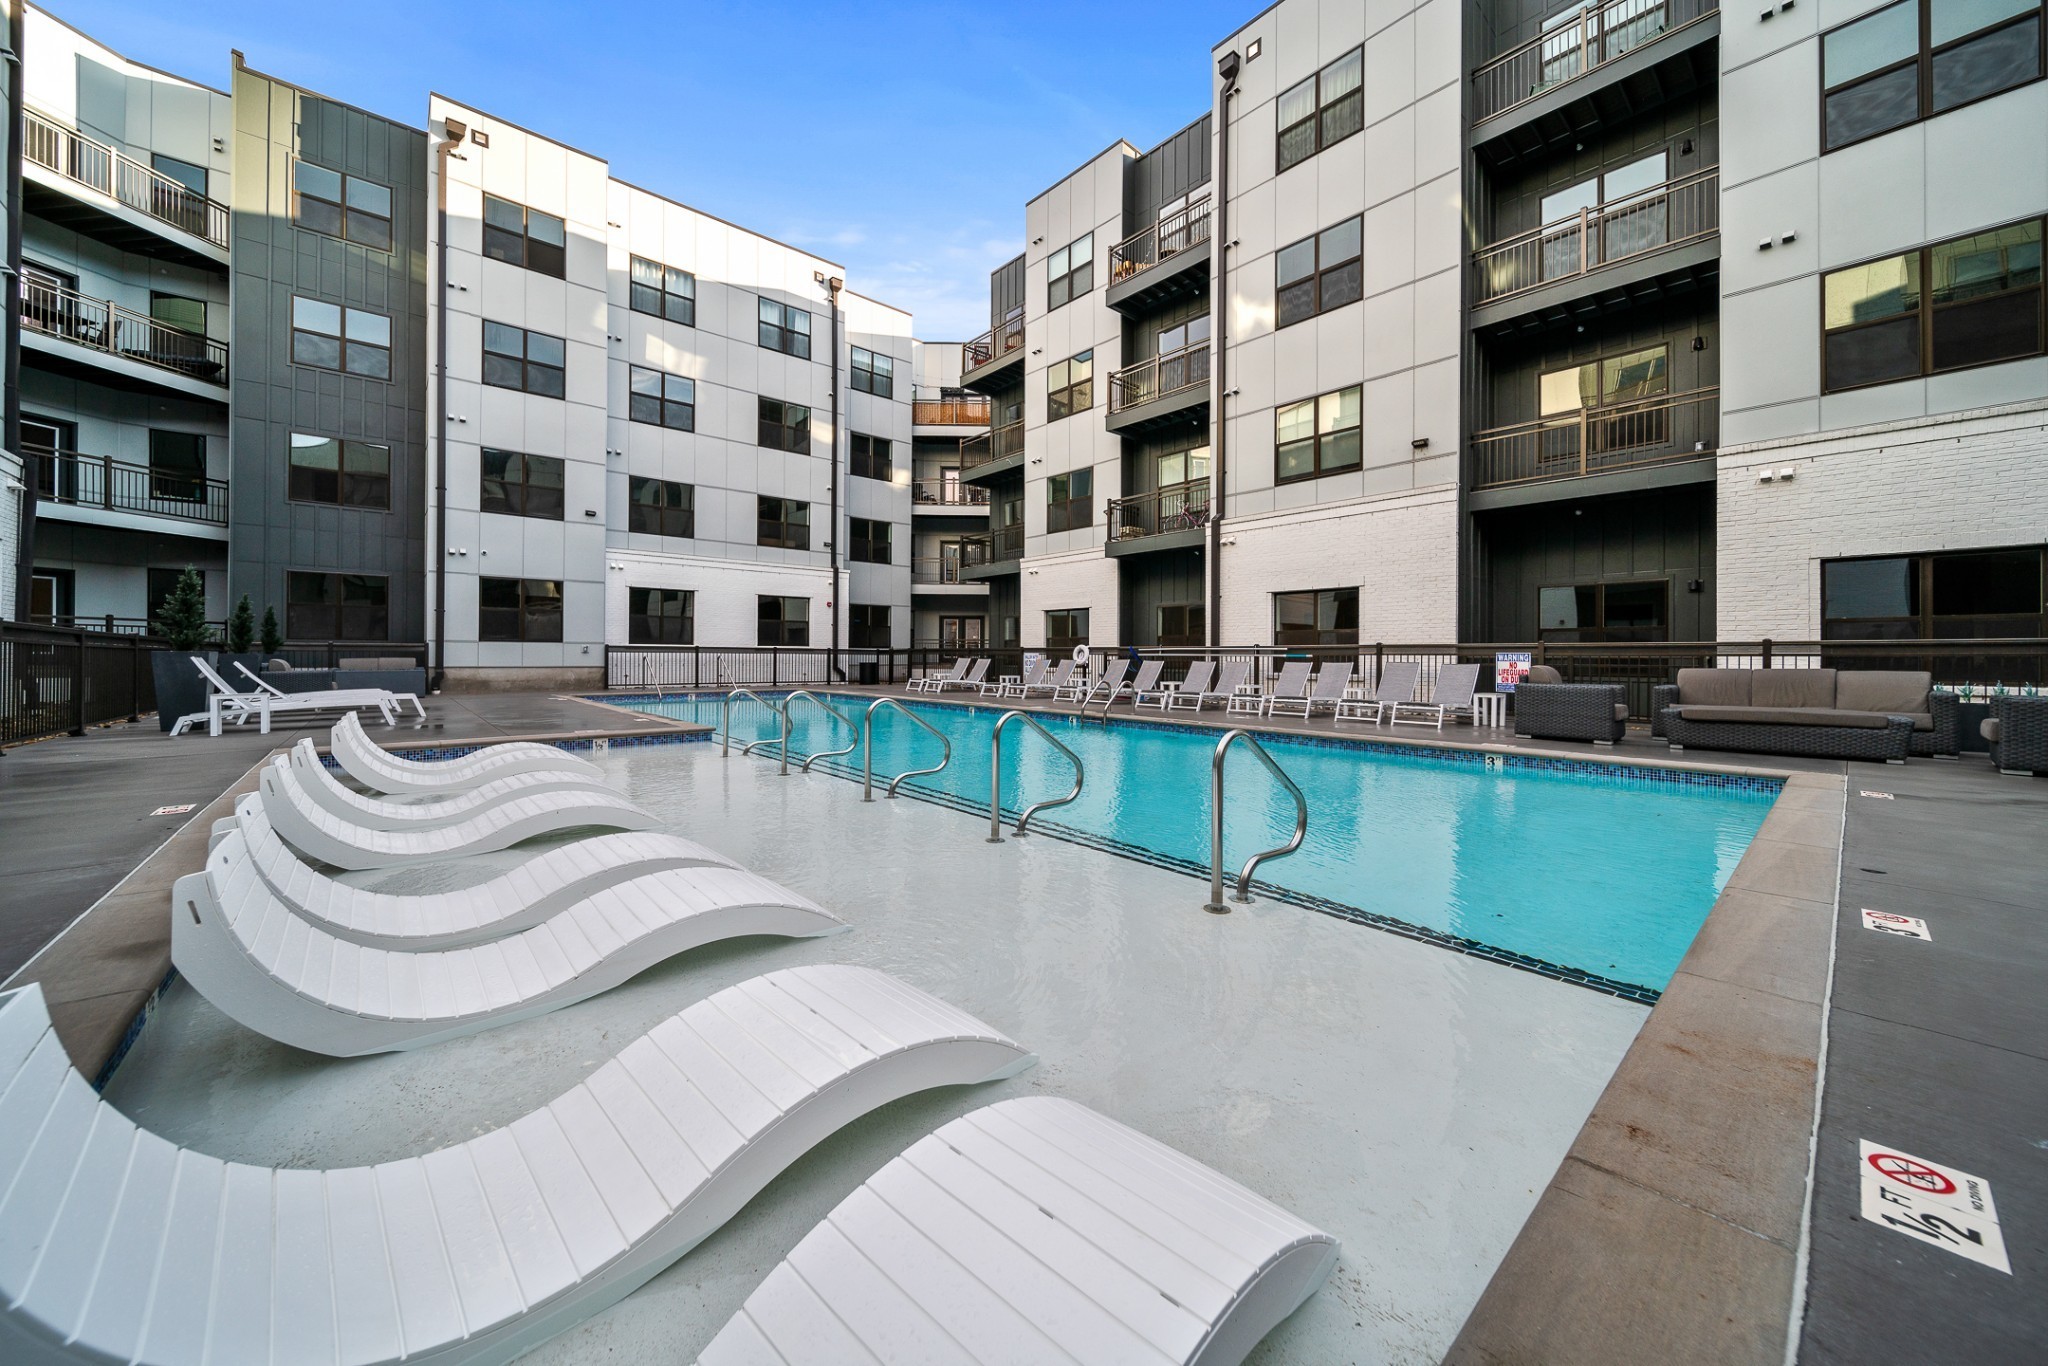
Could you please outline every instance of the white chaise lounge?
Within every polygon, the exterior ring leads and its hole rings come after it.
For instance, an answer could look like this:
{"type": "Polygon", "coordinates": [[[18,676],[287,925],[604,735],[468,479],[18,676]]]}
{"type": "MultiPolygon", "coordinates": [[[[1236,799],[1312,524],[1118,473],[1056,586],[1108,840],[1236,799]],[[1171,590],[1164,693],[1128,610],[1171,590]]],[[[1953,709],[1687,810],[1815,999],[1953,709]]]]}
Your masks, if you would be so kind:
{"type": "Polygon", "coordinates": [[[613,793],[597,792],[531,794],[482,811],[459,824],[421,831],[370,830],[323,809],[305,792],[283,756],[277,756],[259,775],[259,791],[267,817],[280,835],[302,854],[343,869],[358,870],[433,861],[508,848],[529,838],[582,827],[647,830],[660,824],[654,816],[613,793]]]}
{"type": "Polygon", "coordinates": [[[699,1366],[794,1366],[812,1363],[1003,1363],[1007,1366],[1113,1366],[1139,1362],[1233,1366],[1324,1283],[1339,1259],[1336,1240],[1217,1172],[1073,1101],[1029,1096],[988,1106],[948,1123],[888,1164],[832,1211],[761,1284],[698,1359],[699,1366]]]}
{"type": "MultiPolygon", "coordinates": [[[[288,702],[307,697],[314,697],[332,703],[348,698],[352,707],[372,705],[380,699],[390,702],[394,711],[402,713],[405,706],[410,706],[417,718],[424,719],[424,708],[417,694],[397,692],[383,688],[325,689],[302,693],[291,693],[279,688],[237,659],[233,667],[250,682],[255,690],[273,699],[273,707],[279,699],[288,702]]],[[[348,714],[357,714],[352,709],[348,714]]]]}
{"type": "Polygon", "coordinates": [[[286,759],[303,791],[320,807],[343,819],[372,830],[425,830],[456,824],[521,797],[546,793],[583,794],[598,792],[618,795],[603,779],[572,771],[529,771],[496,778],[467,790],[398,800],[358,793],[345,786],[325,767],[310,736],[295,742],[286,759]]]}
{"type": "Polygon", "coordinates": [[[425,715],[417,696],[395,694],[383,689],[327,690],[286,695],[273,688],[244,691],[236,689],[199,656],[189,657],[209,686],[208,710],[179,717],[169,733],[176,737],[195,724],[206,722],[209,734],[217,737],[225,720],[239,725],[255,715],[262,733],[268,733],[273,715],[304,715],[369,708],[377,709],[387,725],[394,724],[400,704],[409,702],[420,716],[425,715]]]}
{"type": "Polygon", "coordinates": [[[870,969],[820,965],[772,973],[719,992],[657,1026],[547,1106],[490,1133],[419,1157],[327,1171],[228,1164],[145,1132],[99,1097],[67,1059],[37,985],[0,995],[0,1358],[13,1366],[112,1361],[174,1366],[275,1362],[436,1363],[505,1362],[629,1294],[712,1233],[794,1161],[857,1116],[922,1089],[1007,1078],[1035,1060],[1010,1039],[946,1003],[870,969]]]}
{"type": "Polygon", "coordinates": [[[496,778],[527,771],[578,772],[602,779],[604,771],[588,760],[551,745],[523,742],[493,742],[475,753],[448,760],[426,761],[399,758],[375,744],[361,726],[359,717],[351,711],[332,728],[329,750],[344,772],[370,789],[391,794],[441,794],[473,787],[496,778]]]}

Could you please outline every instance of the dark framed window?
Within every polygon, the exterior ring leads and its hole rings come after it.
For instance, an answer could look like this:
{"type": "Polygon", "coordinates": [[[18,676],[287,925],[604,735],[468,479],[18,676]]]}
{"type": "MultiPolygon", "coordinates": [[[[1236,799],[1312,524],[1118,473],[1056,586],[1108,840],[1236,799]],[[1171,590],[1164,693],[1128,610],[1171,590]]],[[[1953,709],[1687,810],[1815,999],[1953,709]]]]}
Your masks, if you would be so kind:
{"type": "Polygon", "coordinates": [[[150,498],[157,499],[202,502],[206,499],[206,438],[203,434],[151,429],[147,435],[150,478],[150,498]]]}
{"type": "Polygon", "coordinates": [[[850,604],[849,646],[853,648],[888,649],[891,645],[891,609],[889,605],[850,604]]]}
{"type": "Polygon", "coordinates": [[[531,579],[483,577],[479,578],[478,640],[490,642],[556,643],[563,641],[562,582],[531,579]]]}
{"type": "Polygon", "coordinates": [[[757,496],[757,545],[799,550],[810,549],[809,504],[800,501],[768,496],[757,496]]]}
{"type": "Polygon", "coordinates": [[[1046,612],[1046,643],[1048,652],[1054,654],[1070,654],[1074,646],[1088,643],[1089,608],[1050,610],[1046,612]]]}
{"type": "Polygon", "coordinates": [[[1047,366],[1047,421],[1060,419],[1092,407],[1092,349],[1047,366]]]}
{"type": "Polygon", "coordinates": [[[388,640],[388,578],[381,576],[341,573],[288,571],[285,628],[288,638],[299,640],[388,640]]]}
{"type": "Polygon", "coordinates": [[[850,472],[855,476],[885,481],[893,480],[893,448],[890,440],[856,432],[850,435],[850,472]]]}
{"type": "Polygon", "coordinates": [[[809,599],[798,597],[759,596],[757,600],[757,644],[764,646],[808,646],[808,635],[809,599]]]}
{"type": "Polygon", "coordinates": [[[760,298],[758,309],[758,342],[760,346],[800,358],[809,358],[811,354],[811,313],[765,298],[760,298]]]}
{"type": "Polygon", "coordinates": [[[1902,0],[1822,34],[1823,152],[1832,151],[2042,78],[2044,67],[2043,0],[1902,0]]]}
{"type": "MultiPolygon", "coordinates": [[[[149,567],[146,572],[146,620],[154,623],[161,617],[164,605],[183,577],[183,568],[149,567]]],[[[50,614],[69,613],[71,607],[67,604],[53,603],[50,614]]],[[[72,571],[38,571],[39,575],[46,572],[70,575],[72,571]]],[[[199,570],[203,588],[207,571],[199,570]]],[[[75,581],[65,579],[66,587],[75,587],[75,581]]]]}
{"type": "Polygon", "coordinates": [[[855,390],[886,398],[893,398],[893,358],[854,346],[851,350],[850,386],[855,390]]]}
{"type": "Polygon", "coordinates": [[[810,453],[810,409],[805,406],[762,397],[758,399],[758,433],[757,444],[763,447],[801,454],[810,453]]]}
{"type": "Polygon", "coordinates": [[[292,299],[292,362],[298,364],[383,380],[391,378],[391,320],[387,315],[294,295],[292,299]]]}
{"type": "Polygon", "coordinates": [[[641,366],[629,366],[629,419],[634,422],[662,426],[679,431],[694,431],[694,382],[688,378],[641,366]]]}
{"type": "Polygon", "coordinates": [[[1274,640],[1277,646],[1354,645],[1358,643],[1359,623],[1359,589],[1351,588],[1277,593],[1273,594],[1274,640]]]}
{"type": "Polygon", "coordinates": [[[1828,273],[1823,276],[1823,389],[1831,392],[2040,355],[2048,338],[2042,283],[2044,219],[2031,219],[1828,273]]]}
{"type": "Polygon", "coordinates": [[[331,504],[350,507],[389,510],[391,503],[391,451],[387,445],[292,432],[289,439],[288,498],[294,501],[331,504]]]}
{"type": "Polygon", "coordinates": [[[2048,545],[1822,561],[1822,635],[1824,639],[1944,639],[2037,638],[2048,633],[2048,545]]]}
{"type": "Polygon", "coordinates": [[[885,521],[850,517],[851,561],[884,565],[892,563],[891,524],[885,521]]]}
{"type": "Polygon", "coordinates": [[[208,196],[209,177],[206,168],[162,153],[153,153],[151,159],[153,169],[175,181],[193,194],[203,198],[208,196]]]}
{"type": "Polygon", "coordinates": [[[1362,296],[1362,217],[1353,217],[1281,249],[1275,255],[1276,283],[1276,325],[1281,328],[1359,300],[1362,296]]]}
{"type": "Polygon", "coordinates": [[[559,337],[486,320],[484,326],[483,382],[488,385],[521,391],[543,397],[562,399],[565,391],[565,342],[559,337]]]}
{"type": "Polygon", "coordinates": [[[1047,481],[1047,533],[1086,527],[1093,524],[1092,468],[1083,468],[1061,475],[1050,476],[1047,481]]]}
{"type": "MultiPolygon", "coordinates": [[[[1177,324],[1159,329],[1156,333],[1156,355],[1163,358],[1192,346],[1199,346],[1210,340],[1210,315],[1205,313],[1177,324]]],[[[1162,390],[1175,386],[1162,381],[1160,386],[1162,390]]]]}
{"type": "Polygon", "coordinates": [[[649,644],[694,645],[694,592],[690,590],[637,587],[628,587],[628,636],[630,644],[649,644]]]}
{"type": "Polygon", "coordinates": [[[1205,625],[1205,606],[1201,603],[1160,605],[1157,609],[1157,644],[1162,647],[1189,648],[1206,644],[1205,625]]]}
{"type": "Polygon", "coordinates": [[[480,511],[561,522],[565,516],[565,461],[559,458],[484,448],[480,458],[480,511]]]}
{"type": "Polygon", "coordinates": [[[1539,639],[1547,641],[1628,642],[1655,642],[1669,639],[1669,580],[1657,579],[1546,587],[1538,590],[1539,639]]]}
{"type": "Polygon", "coordinates": [[[1047,288],[1049,312],[1092,291],[1093,264],[1092,231],[1049,255],[1046,266],[1048,282],[1047,288]]]}
{"type": "Polygon", "coordinates": [[[1284,482],[1315,477],[1358,468],[1362,460],[1361,427],[1361,386],[1350,387],[1276,408],[1276,482],[1284,482]]]}
{"type": "Polygon", "coordinates": [[[678,538],[694,538],[694,486],[685,483],[635,476],[629,479],[628,531],[678,538]]]}
{"type": "Polygon", "coordinates": [[[631,310],[691,326],[695,325],[695,302],[696,278],[693,273],[633,255],[630,260],[629,306],[631,310]]]}
{"type": "Polygon", "coordinates": [[[1286,170],[1362,129],[1362,48],[1357,48],[1326,65],[1314,76],[1305,79],[1279,96],[1276,115],[1278,126],[1276,172],[1286,170]]]}
{"type": "Polygon", "coordinates": [[[152,290],[150,302],[150,314],[153,321],[196,336],[205,336],[206,330],[207,303],[203,300],[152,290]]]}
{"type": "Polygon", "coordinates": [[[301,160],[293,162],[293,216],[298,227],[387,252],[393,245],[392,191],[388,186],[301,160]]]}
{"type": "Polygon", "coordinates": [[[557,278],[566,278],[566,235],[564,219],[486,193],[484,197],[483,232],[483,253],[486,257],[557,278]]]}
{"type": "MultiPolygon", "coordinates": [[[[1566,416],[1583,410],[1597,410],[1640,404],[1669,392],[1668,344],[1657,344],[1546,372],[1538,375],[1538,409],[1543,418],[1566,416]]],[[[1611,419],[1616,425],[1599,435],[1602,449],[1617,449],[1665,441],[1669,434],[1661,418],[1639,410],[1629,415],[1611,419]]]]}

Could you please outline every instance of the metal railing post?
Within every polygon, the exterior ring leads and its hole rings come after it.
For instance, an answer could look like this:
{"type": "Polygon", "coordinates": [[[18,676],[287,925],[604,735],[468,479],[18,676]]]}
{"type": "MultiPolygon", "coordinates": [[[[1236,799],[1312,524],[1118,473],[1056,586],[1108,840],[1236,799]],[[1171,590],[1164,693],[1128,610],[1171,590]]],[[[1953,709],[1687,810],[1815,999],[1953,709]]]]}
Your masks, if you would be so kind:
{"type": "Polygon", "coordinates": [[[799,699],[808,699],[825,710],[830,716],[855,730],[855,739],[842,749],[817,752],[805,758],[799,772],[808,774],[812,764],[821,758],[836,757],[851,752],[860,741],[860,728],[817,695],[807,690],[798,690],[783,700],[786,719],[784,739],[781,745],[781,776],[788,775],[788,737],[793,728],[793,717],[789,716],[799,699]]]}
{"type": "Polygon", "coordinates": [[[75,636],[72,676],[72,703],[74,723],[69,732],[72,736],[83,736],[86,732],[85,697],[85,648],[86,632],[80,631],[75,636]]]}
{"type": "MultiPolygon", "coordinates": [[[[788,726],[788,718],[786,710],[749,689],[741,688],[726,693],[721,704],[721,731],[723,739],[723,758],[729,759],[731,739],[730,722],[731,707],[736,699],[743,697],[749,698],[767,707],[782,719],[785,739],[788,726]]],[[[751,753],[753,748],[764,743],[771,743],[774,737],[745,744],[741,750],[743,757],[751,753]]]]}
{"type": "Polygon", "coordinates": [[[1075,785],[1065,796],[1035,803],[1020,813],[1014,832],[1019,837],[1026,835],[1029,819],[1041,810],[1070,803],[1079,797],[1085,781],[1085,770],[1081,759],[1074,751],[1056,738],[1030,713],[1019,710],[1007,711],[998,721],[992,733],[991,770],[991,827],[986,842],[996,844],[1004,842],[1001,832],[1001,734],[1009,722],[1020,719],[1036,730],[1065,755],[1074,764],[1076,771],[1075,785]]]}
{"type": "Polygon", "coordinates": [[[1287,789],[1294,799],[1297,810],[1295,829],[1288,844],[1252,855],[1244,865],[1238,878],[1234,901],[1248,905],[1250,880],[1257,867],[1267,859],[1282,857],[1297,851],[1304,841],[1308,818],[1307,804],[1301,790],[1250,732],[1237,728],[1220,738],[1212,759],[1211,884],[1210,899],[1203,909],[1214,914],[1228,913],[1229,908],[1223,897],[1223,830],[1224,765],[1230,746],[1241,740],[1249,744],[1253,752],[1287,789]]]}
{"type": "Polygon", "coordinates": [[[894,708],[940,741],[943,748],[942,758],[939,764],[928,769],[908,770],[892,779],[886,788],[885,795],[892,800],[900,784],[911,777],[931,775],[943,770],[950,763],[951,743],[944,734],[893,697],[884,697],[875,700],[867,709],[862,722],[863,758],[863,802],[872,802],[873,754],[872,728],[875,711],[885,706],[894,708]]]}

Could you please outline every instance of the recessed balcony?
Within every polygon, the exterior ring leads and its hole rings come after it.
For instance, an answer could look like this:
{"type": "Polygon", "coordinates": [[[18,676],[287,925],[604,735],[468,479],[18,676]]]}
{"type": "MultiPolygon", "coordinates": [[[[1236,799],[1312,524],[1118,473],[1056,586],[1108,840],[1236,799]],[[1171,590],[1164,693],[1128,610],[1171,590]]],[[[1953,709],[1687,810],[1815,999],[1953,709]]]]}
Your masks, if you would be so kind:
{"type": "Polygon", "coordinates": [[[57,224],[76,228],[120,248],[157,256],[194,257],[217,265],[226,263],[231,229],[230,208],[131,157],[31,109],[24,111],[23,159],[31,184],[24,187],[30,211],[57,224]]]}
{"type": "Polygon", "coordinates": [[[26,340],[58,343],[37,350],[57,361],[89,367],[97,378],[112,378],[130,387],[160,383],[174,391],[221,398],[228,381],[228,348],[225,343],[171,326],[143,314],[25,273],[21,284],[21,322],[26,340]],[[108,358],[111,364],[72,354],[79,350],[108,358]]]}
{"type": "Polygon", "coordinates": [[[1130,313],[1151,312],[1178,299],[1205,291],[1210,277],[1212,200],[1206,197],[1169,215],[1112,247],[1109,253],[1109,283],[1104,297],[1109,306],[1130,313]]]}
{"type": "Polygon", "coordinates": [[[24,452],[33,466],[39,504],[166,519],[225,528],[228,521],[228,482],[193,472],[163,469],[47,447],[24,446],[24,452]]]}
{"type": "Polygon", "coordinates": [[[1024,451],[1024,423],[1021,420],[960,440],[960,471],[962,480],[991,480],[1022,467],[1024,451]]]}
{"type": "Polygon", "coordinates": [[[1470,443],[1472,464],[1471,486],[1475,491],[1498,490],[1644,470],[1692,461],[1711,463],[1718,436],[1718,386],[1674,394],[1661,394],[1603,406],[1585,407],[1531,421],[1474,432],[1470,443]]]}
{"type": "Polygon", "coordinates": [[[1024,548],[1024,529],[1022,525],[1012,525],[986,533],[966,537],[962,539],[963,557],[959,572],[963,581],[972,582],[1019,572],[1024,548]]]}
{"type": "Polygon", "coordinates": [[[956,478],[916,478],[912,484],[913,512],[937,515],[985,515],[989,505],[989,490],[984,486],[965,483],[956,478]]]}
{"type": "Polygon", "coordinates": [[[938,399],[913,399],[913,424],[919,426],[987,426],[990,421],[990,399],[984,395],[968,395],[938,399]]]}
{"type": "Polygon", "coordinates": [[[949,548],[948,553],[937,557],[920,557],[912,561],[912,592],[945,595],[973,595],[986,593],[986,584],[966,576],[966,571],[987,562],[988,546],[980,541],[971,541],[949,548]]]}
{"type": "Polygon", "coordinates": [[[962,346],[961,385],[965,388],[992,391],[1013,387],[1021,381],[1025,336],[1025,320],[1021,313],[962,346]]]}
{"type": "Polygon", "coordinates": [[[1149,492],[1109,501],[1106,510],[1107,538],[1105,552],[1113,557],[1201,545],[1206,535],[1210,508],[1210,480],[1204,478],[1171,485],[1149,492]]]}
{"type": "Polygon", "coordinates": [[[1210,344],[1205,340],[1118,370],[1110,376],[1108,429],[1115,431],[1143,430],[1186,420],[1196,408],[1207,407],[1210,370],[1210,344]]]}

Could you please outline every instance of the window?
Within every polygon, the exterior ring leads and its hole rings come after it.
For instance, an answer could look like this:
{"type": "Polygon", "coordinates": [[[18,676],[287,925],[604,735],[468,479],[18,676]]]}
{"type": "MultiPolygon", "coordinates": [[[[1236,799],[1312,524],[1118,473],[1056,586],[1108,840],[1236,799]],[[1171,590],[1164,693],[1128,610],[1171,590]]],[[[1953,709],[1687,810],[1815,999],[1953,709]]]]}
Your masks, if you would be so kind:
{"type": "Polygon", "coordinates": [[[1546,641],[1631,642],[1668,640],[1668,580],[1648,580],[1543,588],[1539,590],[1539,639],[1546,641]]]}
{"type": "Polygon", "coordinates": [[[205,336],[207,306],[206,301],[152,290],[150,304],[150,314],[153,321],[197,336],[205,336]]]}
{"type": "Polygon", "coordinates": [[[1667,153],[1661,151],[1543,196],[1538,214],[1543,225],[1561,224],[1582,214],[1614,210],[1604,221],[1592,226],[1592,239],[1581,244],[1582,231],[1566,226],[1544,234],[1541,240],[1541,278],[1546,280],[1573,276],[1590,266],[1650,250],[1667,243],[1672,214],[1665,199],[1655,197],[1630,204],[1648,191],[1664,188],[1669,178],[1667,153]]]}
{"type": "Polygon", "coordinates": [[[565,518],[565,461],[557,458],[486,448],[481,451],[480,511],[484,512],[559,521],[565,518]]]}
{"type": "Polygon", "coordinates": [[[293,218],[300,227],[383,251],[391,250],[393,242],[392,192],[389,187],[300,160],[293,164],[293,218]]]}
{"type": "Polygon", "coordinates": [[[875,353],[859,347],[852,347],[851,352],[851,367],[850,384],[854,390],[870,393],[883,398],[893,398],[893,357],[875,353]]]}
{"type": "Polygon", "coordinates": [[[763,297],[759,301],[758,324],[758,341],[760,346],[803,359],[810,358],[811,315],[806,311],[785,305],[763,297]]]}
{"type": "Polygon", "coordinates": [[[810,409],[806,406],[765,398],[758,399],[758,446],[807,455],[810,451],[810,409]]]}
{"type": "Polygon", "coordinates": [[[885,521],[856,518],[850,518],[851,549],[850,554],[851,561],[886,565],[892,563],[891,546],[891,524],[885,521]]]}
{"type": "Polygon", "coordinates": [[[486,257],[557,278],[566,278],[566,240],[564,219],[487,194],[484,198],[483,233],[483,253],[486,257]]]}
{"type": "Polygon", "coordinates": [[[1318,74],[1299,83],[1281,95],[1277,104],[1278,140],[1276,171],[1286,170],[1362,129],[1362,48],[1358,48],[1326,65],[1318,74]]]}
{"type": "Polygon", "coordinates": [[[1047,481],[1047,533],[1092,526],[1092,469],[1084,468],[1062,475],[1052,476],[1047,481]]]}
{"type": "Polygon", "coordinates": [[[809,600],[804,598],[762,596],[757,599],[758,621],[757,644],[764,646],[808,646],[808,630],[809,600]]]}
{"type": "Polygon", "coordinates": [[[1283,248],[1275,254],[1277,326],[1284,327],[1362,298],[1362,218],[1354,217],[1283,248]]]}
{"type": "Polygon", "coordinates": [[[1543,373],[1539,378],[1539,413],[1546,418],[1649,399],[1668,392],[1668,347],[1660,345],[1543,373]]]}
{"type": "Polygon", "coordinates": [[[297,295],[292,298],[292,363],[387,380],[391,373],[391,321],[388,315],[324,302],[297,295]]]}
{"type": "Polygon", "coordinates": [[[388,578],[353,573],[287,572],[287,605],[285,627],[288,638],[300,640],[383,640],[388,638],[388,578]]]}
{"type": "Polygon", "coordinates": [[[687,378],[640,366],[629,366],[629,419],[634,422],[662,426],[681,431],[694,431],[694,382],[687,378]]]}
{"type": "MultiPolygon", "coordinates": [[[[161,616],[164,605],[184,574],[183,568],[151,567],[146,570],[146,620],[153,623],[161,616]]],[[[37,574],[63,574],[68,577],[54,581],[73,591],[52,594],[53,598],[73,599],[75,595],[75,578],[70,571],[51,571],[38,569],[37,574]]],[[[49,611],[36,613],[37,616],[70,615],[70,604],[63,604],[61,613],[57,610],[60,604],[53,602],[49,611]]],[[[207,572],[200,569],[199,573],[203,587],[207,572]]]]}
{"type": "Polygon", "coordinates": [[[161,153],[154,153],[151,160],[153,169],[181,185],[198,197],[205,198],[208,193],[208,173],[205,168],[161,153]]]}
{"type": "Polygon", "coordinates": [[[694,487],[688,484],[637,476],[629,478],[628,531],[677,538],[694,538],[694,487]]]}
{"type": "Polygon", "coordinates": [[[2044,341],[2042,272],[2043,220],[2035,219],[1832,272],[1823,277],[1823,385],[1830,392],[2042,354],[2044,341]]]}
{"type": "Polygon", "coordinates": [[[951,616],[940,616],[939,621],[939,647],[948,650],[979,648],[983,643],[986,621],[985,617],[951,616]]]}
{"type": "Polygon", "coordinates": [[[2044,608],[2044,580],[2048,580],[2048,547],[2024,547],[1822,562],[1823,639],[1892,639],[2035,638],[2048,633],[2048,608],[2044,608]]]}
{"type": "Polygon", "coordinates": [[[1358,618],[1359,589],[1354,588],[1278,593],[1273,595],[1275,644],[1281,646],[1354,645],[1358,642],[1358,618]]]}
{"type": "Polygon", "coordinates": [[[206,438],[201,434],[151,429],[148,435],[148,448],[151,498],[198,502],[205,500],[206,438]]]}
{"type": "Polygon", "coordinates": [[[1074,646],[1088,643],[1088,608],[1047,611],[1046,616],[1047,651],[1051,653],[1070,654],[1074,646]]]}
{"type": "Polygon", "coordinates": [[[294,432],[289,437],[288,498],[294,501],[322,503],[361,508],[390,509],[391,455],[389,446],[368,442],[333,438],[294,432]]]}
{"type": "Polygon", "coordinates": [[[1092,288],[1092,231],[1049,255],[1046,266],[1048,282],[1048,310],[1055,309],[1090,292],[1092,288]]]}
{"type": "Polygon", "coordinates": [[[696,278],[693,273],[634,256],[630,260],[629,303],[631,310],[691,326],[695,325],[695,300],[696,278]]]}
{"type": "MultiPolygon", "coordinates": [[[[1156,356],[1164,357],[1192,346],[1198,346],[1208,341],[1210,336],[1210,318],[1207,313],[1178,324],[1159,329],[1156,335],[1156,356]]],[[[1162,389],[1170,387],[1162,384],[1162,389]]]]}
{"type": "Polygon", "coordinates": [[[1197,648],[1205,644],[1205,606],[1198,604],[1163,605],[1157,608],[1157,645],[1164,647],[1197,648]]]}
{"type": "Polygon", "coordinates": [[[1276,480],[1280,482],[1309,478],[1359,467],[1362,459],[1360,423],[1361,386],[1352,387],[1282,406],[1276,410],[1276,480]]]}
{"type": "Polygon", "coordinates": [[[694,643],[694,591],[679,589],[628,587],[628,636],[630,644],[690,645],[694,643]]]}
{"type": "Polygon", "coordinates": [[[1822,38],[1824,151],[1832,151],[2042,77],[2043,6],[2038,0],[1902,0],[1826,33],[1822,38]]]}
{"type": "Polygon", "coordinates": [[[479,579],[478,640],[489,642],[557,643],[563,640],[562,582],[528,579],[483,577],[479,579]]]}
{"type": "MultiPolygon", "coordinates": [[[[853,432],[850,437],[851,451],[851,473],[855,476],[887,481],[893,480],[892,444],[889,440],[853,432]]],[[[954,477],[957,484],[957,470],[954,477]]]]}
{"type": "Polygon", "coordinates": [[[803,502],[759,495],[757,517],[757,545],[799,550],[809,550],[809,505],[803,502]]]}
{"type": "Polygon", "coordinates": [[[483,382],[488,385],[522,391],[542,397],[563,398],[565,390],[565,343],[561,338],[491,321],[484,321],[483,382]]]}
{"type": "Polygon", "coordinates": [[[1155,460],[1156,488],[1163,490],[1188,482],[1206,482],[1210,472],[1210,449],[1207,444],[1187,450],[1159,455],[1155,460]]]}
{"type": "Polygon", "coordinates": [[[1092,349],[1050,365],[1047,369],[1047,421],[1056,420],[1092,407],[1092,349]]]}
{"type": "Polygon", "coordinates": [[[849,645],[854,648],[887,649],[891,647],[891,607],[886,605],[850,604],[849,645]]]}

